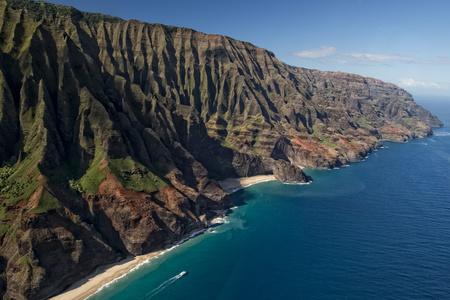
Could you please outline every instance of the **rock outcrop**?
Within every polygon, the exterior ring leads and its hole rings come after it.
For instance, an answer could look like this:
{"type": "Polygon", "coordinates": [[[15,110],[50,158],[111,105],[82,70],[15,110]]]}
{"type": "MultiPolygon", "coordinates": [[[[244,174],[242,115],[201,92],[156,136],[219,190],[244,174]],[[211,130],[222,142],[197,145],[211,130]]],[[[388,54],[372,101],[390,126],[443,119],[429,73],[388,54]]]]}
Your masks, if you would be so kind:
{"type": "Polygon", "coordinates": [[[430,126],[442,126],[439,120],[414,102],[411,95],[395,85],[357,75],[310,70],[283,65],[270,51],[225,36],[208,35],[189,29],[125,20],[103,15],[81,12],[73,8],[28,0],[0,0],[0,296],[15,299],[32,299],[45,298],[60,292],[68,285],[101,265],[161,248],[194,230],[205,226],[205,220],[232,205],[232,199],[215,180],[227,177],[274,174],[279,181],[305,183],[308,179],[299,166],[314,168],[330,168],[361,159],[380,145],[383,140],[398,141],[432,134],[430,126]]]}
{"type": "Polygon", "coordinates": [[[273,174],[278,181],[285,183],[295,184],[302,183],[308,183],[309,179],[299,166],[296,166],[287,162],[283,160],[278,160],[273,169],[273,174]]]}

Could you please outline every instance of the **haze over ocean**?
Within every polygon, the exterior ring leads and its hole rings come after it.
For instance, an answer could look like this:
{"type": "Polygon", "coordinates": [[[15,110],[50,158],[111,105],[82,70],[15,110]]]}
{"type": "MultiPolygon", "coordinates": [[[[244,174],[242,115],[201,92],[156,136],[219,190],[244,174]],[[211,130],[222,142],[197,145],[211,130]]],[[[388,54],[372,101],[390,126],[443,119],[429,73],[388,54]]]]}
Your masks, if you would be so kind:
{"type": "Polygon", "coordinates": [[[214,233],[208,232],[191,240],[94,295],[91,299],[350,299],[421,299],[428,298],[445,299],[450,293],[450,154],[450,98],[434,98],[416,97],[417,102],[438,116],[445,124],[444,128],[434,130],[434,136],[410,141],[406,143],[385,143],[385,147],[373,153],[364,161],[337,170],[325,171],[306,170],[314,179],[314,184],[297,186],[271,182],[258,184],[237,192],[233,195],[237,206],[227,218],[228,223],[216,227],[214,233]],[[184,276],[178,276],[183,271],[188,273],[184,276]]]}

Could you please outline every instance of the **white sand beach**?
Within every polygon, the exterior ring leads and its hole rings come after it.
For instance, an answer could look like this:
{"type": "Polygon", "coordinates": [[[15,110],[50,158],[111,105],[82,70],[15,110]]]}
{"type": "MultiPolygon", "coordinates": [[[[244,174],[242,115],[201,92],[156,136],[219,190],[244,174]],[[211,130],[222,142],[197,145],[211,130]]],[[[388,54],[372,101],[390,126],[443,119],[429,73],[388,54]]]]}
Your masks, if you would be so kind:
{"type": "Polygon", "coordinates": [[[221,186],[226,192],[231,193],[243,188],[244,188],[257,183],[276,180],[274,176],[275,175],[259,175],[257,176],[248,177],[234,178],[229,178],[225,180],[218,182],[221,186]]]}
{"type": "Polygon", "coordinates": [[[138,269],[143,265],[147,263],[151,263],[151,260],[156,258],[175,248],[190,239],[204,232],[206,229],[201,229],[186,236],[178,242],[174,243],[174,245],[163,250],[155,251],[147,254],[134,257],[129,257],[119,262],[100,267],[92,274],[73,284],[64,292],[50,299],[55,300],[83,300],[94,294],[104,287],[113,283],[133,271],[138,269]]]}
{"type": "Polygon", "coordinates": [[[136,268],[145,262],[161,254],[164,251],[157,251],[149,254],[140,256],[127,258],[117,263],[100,267],[97,271],[85,278],[75,283],[67,290],[61,294],[50,299],[59,300],[83,300],[95,293],[102,287],[111,282],[120,278],[130,272],[134,268],[136,268]]]}

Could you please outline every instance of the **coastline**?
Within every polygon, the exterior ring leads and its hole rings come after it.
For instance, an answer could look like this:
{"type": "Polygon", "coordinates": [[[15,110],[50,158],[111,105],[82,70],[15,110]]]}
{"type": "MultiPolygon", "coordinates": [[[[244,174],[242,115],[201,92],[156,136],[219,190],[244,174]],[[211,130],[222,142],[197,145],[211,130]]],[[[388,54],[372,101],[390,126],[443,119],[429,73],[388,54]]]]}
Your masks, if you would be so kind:
{"type": "Polygon", "coordinates": [[[129,257],[119,262],[99,267],[95,272],[75,283],[62,293],[49,299],[56,300],[70,299],[75,300],[82,300],[86,299],[105,287],[123,277],[134,269],[136,269],[141,265],[145,264],[146,261],[152,259],[161,254],[165,250],[161,250],[144,255],[135,257],[129,257]]]}
{"type": "Polygon", "coordinates": [[[200,230],[193,232],[171,246],[163,250],[159,250],[146,254],[134,257],[130,256],[116,263],[98,267],[96,271],[80,280],[74,283],[61,293],[49,299],[54,300],[83,300],[88,298],[124,277],[128,274],[136,270],[155,259],[172,250],[188,240],[204,232],[207,229],[200,229],[200,230]]]}
{"type": "MultiPolygon", "coordinates": [[[[119,262],[99,267],[96,271],[82,279],[74,283],[67,289],[60,294],[49,299],[52,300],[84,300],[106,287],[114,283],[128,274],[148,263],[153,259],[157,258],[193,237],[204,232],[207,229],[203,229],[190,234],[169,248],[134,257],[130,256],[119,262]]],[[[257,183],[276,180],[274,175],[258,175],[258,176],[235,178],[230,178],[218,182],[226,192],[231,193],[257,183]]],[[[215,224],[215,218],[209,222],[215,224]]]]}
{"type": "Polygon", "coordinates": [[[224,191],[229,192],[227,193],[232,193],[249,186],[257,183],[276,180],[274,175],[256,175],[258,176],[247,177],[233,178],[229,178],[218,182],[224,191]]]}

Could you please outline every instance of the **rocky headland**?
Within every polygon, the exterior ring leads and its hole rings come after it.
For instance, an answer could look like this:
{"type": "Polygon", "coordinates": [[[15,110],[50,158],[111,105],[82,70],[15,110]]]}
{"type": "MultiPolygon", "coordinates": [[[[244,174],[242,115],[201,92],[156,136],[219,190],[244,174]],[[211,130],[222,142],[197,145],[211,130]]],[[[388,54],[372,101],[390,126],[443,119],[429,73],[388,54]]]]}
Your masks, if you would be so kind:
{"type": "Polygon", "coordinates": [[[281,62],[269,51],[225,36],[208,35],[189,29],[146,23],[79,11],[73,8],[28,0],[0,0],[0,296],[12,299],[42,299],[56,294],[102,265],[163,248],[194,230],[205,227],[208,220],[233,204],[232,198],[216,181],[226,178],[273,174],[277,180],[292,183],[309,181],[300,166],[311,168],[332,168],[361,159],[381,145],[381,141],[401,141],[433,134],[430,127],[443,125],[438,119],[416,103],[408,92],[392,84],[351,74],[311,70],[289,66],[281,62]]]}

